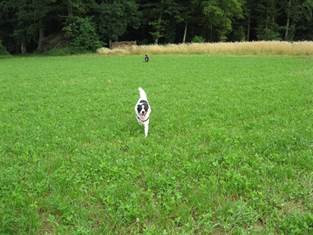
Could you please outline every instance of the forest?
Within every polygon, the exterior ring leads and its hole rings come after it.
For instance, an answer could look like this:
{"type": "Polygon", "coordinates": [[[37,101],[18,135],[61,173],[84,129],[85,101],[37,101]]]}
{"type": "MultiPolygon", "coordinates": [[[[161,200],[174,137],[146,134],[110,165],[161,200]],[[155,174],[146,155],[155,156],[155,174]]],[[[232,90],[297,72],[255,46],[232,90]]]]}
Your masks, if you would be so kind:
{"type": "Polygon", "coordinates": [[[298,41],[313,39],[313,0],[179,0],[54,0],[0,0],[0,51],[13,54],[36,53],[45,52],[57,48],[62,48],[72,52],[93,51],[102,46],[110,47],[111,43],[115,41],[134,41],[138,44],[165,44],[170,43],[240,41],[275,40],[298,41]]]}

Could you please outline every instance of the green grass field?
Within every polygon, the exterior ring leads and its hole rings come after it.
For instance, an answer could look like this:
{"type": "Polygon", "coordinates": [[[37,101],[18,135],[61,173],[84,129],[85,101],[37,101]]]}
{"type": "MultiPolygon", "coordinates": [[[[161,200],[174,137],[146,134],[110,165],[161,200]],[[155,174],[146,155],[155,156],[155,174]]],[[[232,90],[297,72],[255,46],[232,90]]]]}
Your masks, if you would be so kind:
{"type": "Polygon", "coordinates": [[[144,64],[142,56],[118,56],[110,57],[87,55],[84,56],[0,58],[0,234],[138,234],[224,234],[313,234],[313,57],[255,56],[158,55],[151,58],[151,62],[144,64]],[[138,97],[138,85],[146,89],[152,108],[149,137],[145,139],[142,128],[136,122],[133,109],[138,97]]]}

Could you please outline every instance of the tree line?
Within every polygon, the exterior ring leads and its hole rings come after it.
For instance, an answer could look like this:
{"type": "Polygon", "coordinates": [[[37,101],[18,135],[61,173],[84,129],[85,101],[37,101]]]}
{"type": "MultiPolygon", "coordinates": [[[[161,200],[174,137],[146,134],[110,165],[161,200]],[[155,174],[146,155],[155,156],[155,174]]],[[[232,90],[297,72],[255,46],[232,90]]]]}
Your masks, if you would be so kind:
{"type": "Polygon", "coordinates": [[[55,47],[64,48],[69,48],[73,51],[89,51],[101,46],[110,46],[112,41],[127,40],[125,41],[135,40],[138,44],[200,42],[270,40],[313,40],[313,0],[152,0],[13,0],[0,0],[0,49],[6,50],[12,53],[22,53],[41,52],[55,47]]]}

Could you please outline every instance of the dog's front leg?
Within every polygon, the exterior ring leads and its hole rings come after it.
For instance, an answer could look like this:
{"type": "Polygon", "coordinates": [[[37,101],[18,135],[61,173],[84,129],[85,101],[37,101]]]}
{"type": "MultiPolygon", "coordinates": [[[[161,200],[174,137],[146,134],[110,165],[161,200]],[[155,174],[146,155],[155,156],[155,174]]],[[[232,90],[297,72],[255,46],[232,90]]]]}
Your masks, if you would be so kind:
{"type": "Polygon", "coordinates": [[[144,123],[144,127],[145,137],[149,136],[148,135],[149,127],[149,120],[148,120],[144,123]]]}

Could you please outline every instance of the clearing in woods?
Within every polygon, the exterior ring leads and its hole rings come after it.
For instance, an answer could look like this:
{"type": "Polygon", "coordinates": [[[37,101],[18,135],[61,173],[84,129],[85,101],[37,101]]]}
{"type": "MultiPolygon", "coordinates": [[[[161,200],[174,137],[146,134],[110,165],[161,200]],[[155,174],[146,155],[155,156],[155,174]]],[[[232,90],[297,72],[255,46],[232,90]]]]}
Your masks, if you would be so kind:
{"type": "Polygon", "coordinates": [[[313,229],[313,57],[266,56],[153,55],[149,63],[144,63],[143,56],[84,56],[0,58],[0,234],[32,234],[57,233],[61,234],[134,233],[166,234],[199,233],[287,233],[310,234],[313,229]],[[149,137],[145,140],[142,127],[138,126],[133,109],[138,97],[138,86],[142,86],[146,91],[153,110],[151,117],[149,137]]]}

